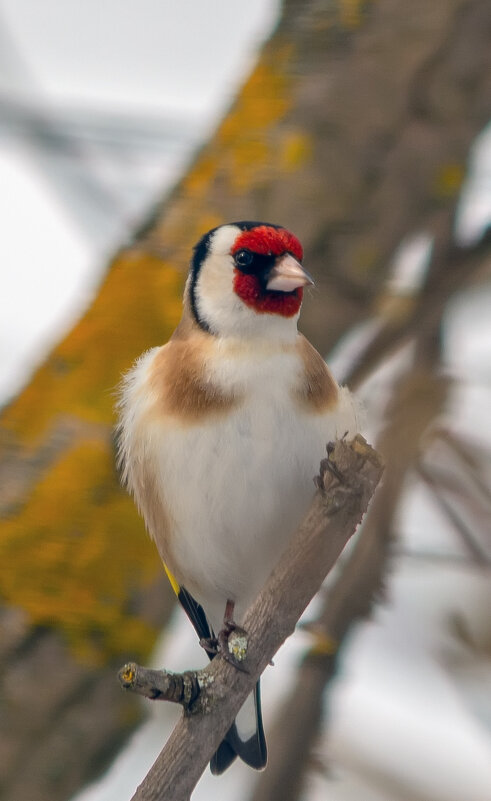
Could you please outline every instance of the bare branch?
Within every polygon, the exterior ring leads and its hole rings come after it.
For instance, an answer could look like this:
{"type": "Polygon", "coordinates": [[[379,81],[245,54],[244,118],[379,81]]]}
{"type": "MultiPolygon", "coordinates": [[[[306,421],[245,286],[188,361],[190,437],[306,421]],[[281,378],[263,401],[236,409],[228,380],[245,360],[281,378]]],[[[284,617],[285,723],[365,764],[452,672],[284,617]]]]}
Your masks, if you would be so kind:
{"type": "MultiPolygon", "coordinates": [[[[358,436],[351,442],[337,441],[321,465],[321,475],[317,482],[318,488],[310,509],[303,522],[260,595],[245,617],[244,626],[248,634],[247,655],[244,664],[248,672],[239,671],[219,657],[204,669],[194,674],[200,691],[197,699],[183,716],[147,776],[134,795],[133,801],[154,801],[164,798],[168,801],[183,801],[189,797],[207,764],[260,675],[283,642],[293,631],[298,620],[357,527],[379,482],[383,470],[380,458],[362,437],[358,436]]],[[[168,673],[156,682],[154,689],[168,691],[168,673]]],[[[136,690],[141,692],[147,678],[143,671],[136,690]]]]}
{"type": "Polygon", "coordinates": [[[417,472],[424,483],[432,493],[435,502],[450,522],[455,530],[460,536],[462,540],[473,559],[475,564],[482,565],[489,565],[490,561],[488,556],[478,543],[475,538],[470,528],[445,496],[443,491],[445,488],[444,482],[439,480],[439,476],[435,475],[420,461],[417,467],[417,472]]]}
{"type": "MultiPolygon", "coordinates": [[[[491,227],[486,232],[478,243],[471,247],[461,247],[450,241],[435,249],[428,273],[428,281],[418,298],[414,298],[406,316],[387,320],[357,359],[343,378],[343,383],[347,383],[352,389],[358,387],[382,361],[415,336],[419,336],[422,330],[433,327],[440,320],[446,305],[451,297],[470,283],[483,268],[484,261],[491,254],[491,227]]],[[[447,220],[451,220],[450,213],[447,220]]]]}
{"type": "Polygon", "coordinates": [[[118,677],[123,688],[131,690],[152,700],[163,700],[180,704],[188,711],[200,693],[200,671],[188,671],[178,674],[169,671],[144,668],[134,663],[128,663],[118,672],[118,677]]]}
{"type": "Polygon", "coordinates": [[[491,505],[491,489],[484,474],[484,463],[489,464],[491,456],[489,450],[480,446],[475,442],[468,441],[463,437],[458,435],[456,432],[440,426],[431,432],[431,441],[439,441],[448,447],[452,455],[461,465],[486,504],[491,505]]]}

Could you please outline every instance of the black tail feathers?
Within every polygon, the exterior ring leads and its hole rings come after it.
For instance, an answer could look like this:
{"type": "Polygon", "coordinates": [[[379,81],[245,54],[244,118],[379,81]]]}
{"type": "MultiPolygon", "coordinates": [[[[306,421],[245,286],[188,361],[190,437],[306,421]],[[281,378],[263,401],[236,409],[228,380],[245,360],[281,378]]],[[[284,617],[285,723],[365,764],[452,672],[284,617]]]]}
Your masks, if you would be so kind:
{"type": "MultiPolygon", "coordinates": [[[[260,682],[258,681],[251,700],[254,705],[256,724],[254,733],[246,739],[241,733],[236,720],[214,755],[210,763],[211,772],[215,775],[223,773],[238,756],[249,766],[258,770],[262,769],[266,766],[267,758],[267,750],[262,720],[260,690],[260,682]]],[[[248,698],[246,704],[251,702],[248,698]]]]}

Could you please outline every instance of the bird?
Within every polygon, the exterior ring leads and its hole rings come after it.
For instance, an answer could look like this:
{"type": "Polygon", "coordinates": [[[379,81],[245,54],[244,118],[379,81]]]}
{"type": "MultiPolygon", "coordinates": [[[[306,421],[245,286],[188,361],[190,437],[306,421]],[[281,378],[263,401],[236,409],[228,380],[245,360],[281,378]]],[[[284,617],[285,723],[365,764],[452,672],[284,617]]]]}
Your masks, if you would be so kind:
{"type": "MultiPolygon", "coordinates": [[[[297,328],[304,289],[314,284],[303,263],[303,249],[297,237],[281,225],[251,221],[222,224],[204,234],[194,248],[184,292],[182,319],[168,342],[145,352],[122,379],[118,407],[118,448],[122,480],[132,494],[162,560],[171,585],[211,659],[215,648],[224,652],[223,641],[240,624],[305,515],[315,492],[314,479],[328,442],[359,430],[359,410],[348,389],[338,385],[322,357],[297,328]]],[[[261,770],[267,763],[259,681],[210,762],[211,772],[219,775],[239,756],[247,765],[261,770]]]]}

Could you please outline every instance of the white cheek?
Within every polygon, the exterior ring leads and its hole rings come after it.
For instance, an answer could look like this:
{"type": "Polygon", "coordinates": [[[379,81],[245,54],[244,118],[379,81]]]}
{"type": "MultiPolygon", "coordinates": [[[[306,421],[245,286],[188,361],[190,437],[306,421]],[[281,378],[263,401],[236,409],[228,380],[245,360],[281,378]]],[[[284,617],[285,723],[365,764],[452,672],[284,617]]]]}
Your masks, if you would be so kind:
{"type": "Polygon", "coordinates": [[[296,336],[298,315],[288,318],[275,314],[259,313],[246,305],[234,291],[234,262],[230,256],[230,270],[224,269],[224,260],[222,256],[219,266],[210,258],[200,275],[197,285],[197,303],[199,314],[208,324],[213,332],[221,336],[247,338],[260,338],[265,337],[285,342],[293,342],[296,336]]]}
{"type": "Polygon", "coordinates": [[[209,257],[201,269],[196,288],[196,302],[200,316],[210,327],[214,333],[227,333],[234,320],[237,322],[241,309],[242,304],[233,289],[234,271],[234,264],[231,256],[221,256],[219,257],[209,257]]]}

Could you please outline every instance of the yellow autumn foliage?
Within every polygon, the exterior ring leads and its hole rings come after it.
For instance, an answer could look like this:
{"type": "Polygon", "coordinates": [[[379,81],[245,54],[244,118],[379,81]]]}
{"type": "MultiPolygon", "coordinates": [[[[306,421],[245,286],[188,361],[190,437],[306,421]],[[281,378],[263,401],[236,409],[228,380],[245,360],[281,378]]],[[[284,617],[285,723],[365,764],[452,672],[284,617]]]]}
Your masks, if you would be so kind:
{"type": "Polygon", "coordinates": [[[0,424],[23,454],[34,454],[56,430],[60,420],[75,420],[80,431],[62,448],[57,458],[43,468],[26,497],[3,521],[0,539],[0,589],[2,601],[25,609],[33,624],[54,626],[64,634],[79,657],[100,661],[123,653],[144,659],[155,640],[156,632],[128,610],[129,597],[157,577],[162,569],[153,545],[149,542],[131,500],[120,486],[115,468],[111,432],[114,419],[115,387],[136,356],[151,345],[165,343],[180,317],[183,273],[148,254],[129,251],[117,256],[91,308],[44,364],[18,399],[4,411],[0,424]]]}
{"type": "Polygon", "coordinates": [[[26,610],[33,624],[60,628],[81,658],[95,660],[118,653],[147,654],[157,633],[132,615],[126,607],[129,594],[141,584],[155,579],[159,567],[152,545],[148,542],[131,501],[117,485],[112,449],[104,439],[90,439],[76,444],[61,456],[36,485],[21,513],[3,521],[0,543],[0,583],[3,599],[26,610]]]}

